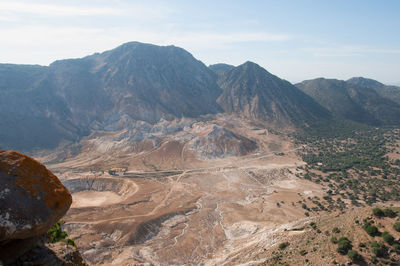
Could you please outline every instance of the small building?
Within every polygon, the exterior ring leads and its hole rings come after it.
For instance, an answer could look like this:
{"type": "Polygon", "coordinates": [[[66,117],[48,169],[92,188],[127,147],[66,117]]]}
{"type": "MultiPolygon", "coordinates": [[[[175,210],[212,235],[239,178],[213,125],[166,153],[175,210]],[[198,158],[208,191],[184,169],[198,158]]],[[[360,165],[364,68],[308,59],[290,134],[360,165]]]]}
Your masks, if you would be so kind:
{"type": "Polygon", "coordinates": [[[127,170],[127,168],[112,168],[108,170],[108,173],[113,176],[119,176],[124,175],[127,170]]]}

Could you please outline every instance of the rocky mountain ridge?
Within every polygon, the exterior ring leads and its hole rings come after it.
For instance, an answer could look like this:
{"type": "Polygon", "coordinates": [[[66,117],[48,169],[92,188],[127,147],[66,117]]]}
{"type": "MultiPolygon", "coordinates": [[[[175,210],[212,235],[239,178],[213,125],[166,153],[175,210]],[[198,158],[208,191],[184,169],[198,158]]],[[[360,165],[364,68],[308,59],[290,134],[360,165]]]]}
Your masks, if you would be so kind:
{"type": "MultiPolygon", "coordinates": [[[[306,89],[308,81],[297,85],[300,89],[270,73],[255,63],[248,62],[236,67],[225,64],[218,64],[207,67],[184,49],[173,46],[159,46],[135,42],[129,42],[111,50],[76,59],[59,60],[46,67],[42,66],[0,64],[0,143],[0,147],[28,152],[56,148],[68,143],[76,143],[87,137],[100,134],[128,130],[124,135],[138,136],[136,125],[148,123],[157,128],[157,124],[184,118],[198,120],[211,118],[220,113],[283,128],[309,126],[322,120],[330,121],[333,115],[340,118],[351,119],[367,124],[382,125],[398,123],[400,95],[398,88],[363,79],[353,79],[343,83],[352,88],[342,97],[337,97],[328,104],[316,95],[306,89]],[[353,102],[350,108],[335,108],[331,106],[340,106],[347,101],[353,102]],[[347,115],[340,115],[346,110],[347,115]]],[[[318,86],[326,86],[321,82],[316,82],[317,91],[323,91],[318,86]]]]}
{"type": "Polygon", "coordinates": [[[288,82],[273,75],[258,65],[252,62],[247,62],[237,67],[229,70],[220,75],[218,83],[223,90],[217,101],[227,113],[232,113],[242,115],[248,118],[274,123],[291,124],[298,125],[302,123],[309,123],[321,119],[329,119],[329,113],[312,99],[288,82]]]}
{"type": "Polygon", "coordinates": [[[361,78],[354,78],[347,81],[332,79],[317,78],[319,79],[307,80],[295,85],[297,87],[316,100],[320,104],[331,112],[335,116],[340,119],[347,119],[366,124],[377,126],[398,125],[400,122],[400,105],[395,101],[396,93],[396,88],[392,88],[373,80],[361,78]],[[394,93],[388,92],[388,88],[393,89],[394,93]]]}
{"type": "MultiPolygon", "coordinates": [[[[112,50],[77,59],[58,60],[47,67],[16,65],[0,65],[0,76],[4,78],[0,82],[0,111],[4,114],[0,119],[0,147],[29,151],[37,149],[52,149],[66,142],[76,142],[89,135],[95,130],[116,131],[128,128],[141,121],[154,124],[162,120],[170,121],[177,118],[198,118],[205,115],[214,115],[226,111],[233,113],[242,111],[227,108],[227,85],[222,89],[218,84],[224,84],[228,81],[218,83],[218,75],[182,48],[171,46],[159,46],[134,42],[129,42],[112,50]]],[[[277,122],[284,124],[294,122],[288,116],[294,115],[297,110],[308,109],[304,104],[318,105],[310,99],[303,103],[305,95],[290,84],[275,77],[273,81],[279,84],[260,84],[260,90],[268,92],[268,86],[282,87],[282,93],[266,95],[268,102],[264,99],[252,111],[248,118],[277,122]],[[285,98],[285,93],[294,94],[288,104],[280,104],[280,97],[285,98]],[[270,108],[265,104],[274,104],[275,108],[270,108]]],[[[320,117],[322,107],[315,111],[299,113],[303,121],[320,117]]],[[[220,65],[220,68],[233,70],[229,79],[241,72],[228,65],[220,65]]],[[[249,93],[249,97],[254,97],[247,88],[241,95],[249,93]]]]}

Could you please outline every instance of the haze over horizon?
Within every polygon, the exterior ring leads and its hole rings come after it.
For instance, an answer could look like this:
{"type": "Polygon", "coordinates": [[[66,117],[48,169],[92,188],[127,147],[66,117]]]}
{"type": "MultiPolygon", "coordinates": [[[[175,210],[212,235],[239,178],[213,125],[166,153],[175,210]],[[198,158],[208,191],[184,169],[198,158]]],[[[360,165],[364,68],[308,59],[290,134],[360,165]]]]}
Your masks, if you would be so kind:
{"type": "Polygon", "coordinates": [[[205,1],[198,3],[177,0],[166,3],[156,0],[143,2],[114,0],[110,1],[34,1],[5,0],[0,3],[0,33],[2,37],[0,48],[3,52],[0,56],[0,63],[33,64],[47,65],[58,59],[75,58],[111,49],[126,42],[136,41],[161,45],[174,45],[184,48],[206,64],[224,63],[238,65],[250,60],[259,64],[272,73],[293,82],[320,77],[346,79],[355,76],[372,78],[387,84],[399,84],[400,50],[400,36],[396,33],[400,25],[400,20],[397,15],[400,5],[399,1],[350,1],[323,2],[319,1],[253,1],[249,2],[229,1],[205,1]]]}

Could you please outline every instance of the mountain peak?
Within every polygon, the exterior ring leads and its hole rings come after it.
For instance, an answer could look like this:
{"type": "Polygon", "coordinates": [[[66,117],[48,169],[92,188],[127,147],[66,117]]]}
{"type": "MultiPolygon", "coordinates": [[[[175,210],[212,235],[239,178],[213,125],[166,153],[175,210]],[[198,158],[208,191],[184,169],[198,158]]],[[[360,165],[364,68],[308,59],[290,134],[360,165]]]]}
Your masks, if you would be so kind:
{"type": "Polygon", "coordinates": [[[354,77],[347,80],[348,83],[356,84],[361,86],[372,87],[380,87],[385,85],[375,80],[367,78],[361,77],[354,77]]]}
{"type": "Polygon", "coordinates": [[[265,69],[256,63],[251,61],[246,61],[246,62],[238,66],[238,68],[251,69],[262,69],[266,71],[265,69]]]}
{"type": "Polygon", "coordinates": [[[222,95],[218,98],[218,102],[226,113],[237,113],[247,118],[261,120],[271,122],[279,122],[283,125],[288,124],[299,124],[306,121],[310,122],[316,119],[326,118],[328,116],[326,111],[308,96],[299,90],[290,83],[272,74],[254,62],[248,61],[231,70],[221,77],[218,82],[223,90],[222,95]]]}
{"type": "Polygon", "coordinates": [[[223,63],[218,63],[216,64],[210,65],[208,66],[212,71],[218,75],[221,75],[230,70],[234,69],[235,67],[235,66],[223,63]]]}

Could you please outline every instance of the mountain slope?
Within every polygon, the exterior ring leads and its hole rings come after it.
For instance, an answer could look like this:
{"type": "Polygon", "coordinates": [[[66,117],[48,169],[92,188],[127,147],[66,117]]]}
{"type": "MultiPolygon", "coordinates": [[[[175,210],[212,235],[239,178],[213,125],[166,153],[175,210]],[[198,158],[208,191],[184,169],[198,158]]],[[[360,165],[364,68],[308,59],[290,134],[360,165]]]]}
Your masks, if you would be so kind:
{"type": "Polygon", "coordinates": [[[51,65],[52,75],[50,79],[57,82],[56,90],[65,98],[71,108],[81,114],[93,112],[93,116],[86,117],[89,122],[95,120],[103,121],[108,119],[112,116],[112,120],[116,120],[115,115],[120,116],[127,115],[129,118],[151,122],[155,122],[164,117],[179,117],[183,116],[194,117],[204,114],[213,113],[220,111],[215,101],[220,92],[216,84],[216,75],[203,64],[197,60],[189,53],[183,49],[172,46],[165,47],[139,43],[131,42],[110,51],[76,60],[64,60],[55,62],[51,65]]]}
{"type": "Polygon", "coordinates": [[[239,114],[248,118],[271,122],[276,122],[282,124],[291,124],[298,125],[305,122],[312,122],[321,119],[328,119],[330,114],[310,97],[299,90],[290,83],[271,74],[257,64],[251,62],[247,62],[222,74],[217,82],[224,91],[218,99],[218,102],[225,112],[239,114]]]}
{"type": "Polygon", "coordinates": [[[122,45],[112,50],[78,59],[61,60],[53,63],[48,67],[12,65],[0,65],[0,110],[3,115],[0,118],[0,147],[23,150],[30,150],[36,148],[54,148],[64,140],[77,140],[89,134],[93,129],[116,130],[128,127],[137,119],[153,123],[158,121],[162,118],[169,119],[176,117],[195,117],[205,114],[214,114],[221,111],[216,100],[221,91],[217,85],[217,75],[185,50],[172,46],[164,47],[133,42],[122,45]]]}
{"type": "Polygon", "coordinates": [[[357,85],[374,89],[379,95],[383,97],[391,100],[399,104],[400,104],[400,87],[395,86],[391,86],[383,84],[375,80],[361,77],[354,77],[346,81],[349,83],[355,84],[357,85]]]}
{"type": "Polygon", "coordinates": [[[76,139],[78,130],[71,122],[68,118],[69,112],[64,101],[55,95],[53,91],[40,87],[38,84],[44,79],[49,68],[38,66],[1,64],[0,69],[0,146],[6,148],[12,148],[20,150],[29,150],[36,147],[45,148],[54,148],[63,140],[72,140],[76,139]]]}
{"type": "Polygon", "coordinates": [[[217,63],[219,64],[214,64],[209,66],[209,70],[210,69],[218,75],[222,75],[223,74],[227,71],[231,70],[236,67],[232,65],[221,63],[217,63]]]}
{"type": "Polygon", "coordinates": [[[341,118],[349,119],[354,121],[371,125],[394,125],[400,123],[400,105],[380,95],[373,89],[364,85],[359,85],[349,82],[339,80],[319,78],[318,79],[303,81],[295,86],[315,99],[319,103],[333,113],[336,117],[341,118]]]}

